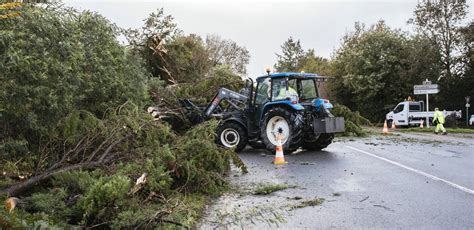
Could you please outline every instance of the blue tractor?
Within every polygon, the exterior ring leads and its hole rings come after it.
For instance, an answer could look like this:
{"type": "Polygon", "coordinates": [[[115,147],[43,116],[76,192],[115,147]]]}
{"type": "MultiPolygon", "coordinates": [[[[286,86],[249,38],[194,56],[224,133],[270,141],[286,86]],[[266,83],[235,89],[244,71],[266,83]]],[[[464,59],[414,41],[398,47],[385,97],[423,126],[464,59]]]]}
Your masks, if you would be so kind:
{"type": "Polygon", "coordinates": [[[284,151],[288,153],[296,150],[300,147],[307,150],[320,150],[326,147],[332,142],[335,133],[344,131],[344,119],[340,117],[334,117],[330,111],[333,106],[328,100],[320,98],[317,84],[327,78],[316,74],[287,72],[283,73],[269,73],[256,79],[256,86],[251,78],[247,80],[246,87],[238,93],[225,88],[220,89],[209,105],[205,106],[198,106],[187,100],[180,100],[182,106],[186,108],[188,119],[194,123],[199,123],[212,117],[220,119],[220,124],[216,132],[216,142],[224,147],[233,148],[238,152],[244,149],[247,144],[255,148],[265,148],[274,152],[277,143],[277,135],[281,134],[283,138],[282,142],[284,151]]]}

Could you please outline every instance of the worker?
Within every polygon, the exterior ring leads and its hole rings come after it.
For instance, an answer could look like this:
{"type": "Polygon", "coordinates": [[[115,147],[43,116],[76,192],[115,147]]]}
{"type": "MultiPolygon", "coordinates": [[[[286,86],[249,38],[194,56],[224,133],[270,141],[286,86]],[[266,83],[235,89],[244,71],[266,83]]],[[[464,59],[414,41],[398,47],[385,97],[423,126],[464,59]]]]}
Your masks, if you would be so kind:
{"type": "Polygon", "coordinates": [[[447,135],[446,130],[443,125],[445,122],[445,118],[443,112],[439,111],[439,109],[437,108],[435,108],[434,116],[433,120],[433,124],[436,124],[435,133],[436,134],[438,134],[439,130],[441,129],[443,135],[447,135]]]}
{"type": "Polygon", "coordinates": [[[298,94],[296,90],[289,86],[287,91],[286,88],[284,84],[281,84],[279,87],[278,94],[276,98],[274,99],[278,100],[282,99],[291,98],[291,100],[295,100],[296,102],[298,99],[298,94]]]}

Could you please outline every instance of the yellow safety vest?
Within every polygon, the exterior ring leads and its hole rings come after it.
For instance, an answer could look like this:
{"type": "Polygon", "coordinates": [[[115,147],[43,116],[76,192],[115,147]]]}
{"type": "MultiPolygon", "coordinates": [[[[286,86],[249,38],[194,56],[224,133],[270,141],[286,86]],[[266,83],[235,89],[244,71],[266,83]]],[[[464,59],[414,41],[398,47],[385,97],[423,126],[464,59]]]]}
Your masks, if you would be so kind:
{"type": "Polygon", "coordinates": [[[440,111],[435,111],[433,120],[437,120],[439,123],[444,124],[445,122],[444,114],[440,111]]]}
{"type": "MultiPolygon", "coordinates": [[[[287,94],[286,96],[286,88],[281,88],[279,91],[279,93],[277,97],[277,99],[281,99],[286,98],[287,94]]],[[[291,94],[298,95],[296,91],[297,90],[292,89],[294,88],[288,87],[288,92],[291,94]]]]}

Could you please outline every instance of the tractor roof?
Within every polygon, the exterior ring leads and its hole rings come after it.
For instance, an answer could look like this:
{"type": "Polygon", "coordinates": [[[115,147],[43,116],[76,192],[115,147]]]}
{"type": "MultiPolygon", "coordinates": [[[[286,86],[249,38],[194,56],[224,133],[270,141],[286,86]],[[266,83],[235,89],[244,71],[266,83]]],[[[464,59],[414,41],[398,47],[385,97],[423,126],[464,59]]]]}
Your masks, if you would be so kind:
{"type": "Polygon", "coordinates": [[[299,78],[316,78],[320,77],[319,75],[311,73],[306,73],[288,72],[283,72],[279,73],[270,73],[270,74],[258,77],[257,80],[260,79],[269,77],[272,78],[290,77],[299,78]]]}

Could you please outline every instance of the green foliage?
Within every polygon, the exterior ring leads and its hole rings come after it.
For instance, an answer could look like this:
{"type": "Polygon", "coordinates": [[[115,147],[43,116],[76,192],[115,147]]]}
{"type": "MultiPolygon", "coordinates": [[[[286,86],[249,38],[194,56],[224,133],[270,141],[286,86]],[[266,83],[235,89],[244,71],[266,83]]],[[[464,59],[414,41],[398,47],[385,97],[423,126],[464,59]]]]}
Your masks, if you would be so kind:
{"type": "Polygon", "coordinates": [[[459,73],[456,67],[460,60],[458,56],[459,55],[461,38],[459,28],[462,21],[466,18],[468,11],[468,6],[466,0],[456,1],[436,1],[425,0],[418,2],[414,12],[414,17],[409,22],[416,25],[419,32],[433,43],[438,49],[440,56],[440,62],[442,66],[442,72],[443,76],[448,77],[459,74],[459,73]]]}
{"type": "Polygon", "coordinates": [[[281,55],[277,53],[277,62],[274,67],[276,69],[280,72],[294,72],[298,71],[299,67],[300,67],[299,63],[300,61],[304,56],[304,50],[303,50],[299,39],[295,41],[292,37],[290,37],[281,45],[282,53],[281,55]]]}
{"type": "Polygon", "coordinates": [[[289,210],[293,210],[303,208],[317,206],[321,205],[325,200],[324,198],[315,198],[310,200],[306,200],[299,202],[300,203],[294,205],[290,205],[289,210]]]}
{"type": "Polygon", "coordinates": [[[91,171],[93,172],[85,171],[72,171],[55,175],[52,181],[52,185],[55,187],[62,187],[66,189],[69,193],[76,194],[83,193],[93,186],[95,182],[100,176],[101,172],[99,171],[91,171]]]}
{"type": "Polygon", "coordinates": [[[104,219],[109,219],[113,214],[113,210],[116,203],[122,199],[124,199],[130,187],[130,179],[124,176],[113,176],[109,178],[101,178],[94,183],[91,187],[84,195],[84,197],[78,201],[79,205],[83,210],[84,219],[91,217],[95,219],[99,218],[104,219]]]}
{"type": "Polygon", "coordinates": [[[215,148],[213,141],[215,138],[215,131],[217,127],[217,121],[210,121],[194,127],[177,140],[176,146],[179,146],[177,150],[177,161],[178,165],[177,176],[177,182],[191,191],[197,191],[205,193],[216,194],[220,192],[226,187],[226,183],[222,175],[228,172],[230,168],[229,162],[233,150],[215,148]]]}
{"type": "Polygon", "coordinates": [[[291,187],[286,184],[261,184],[254,190],[253,194],[256,195],[268,195],[274,192],[287,189],[291,187]]]}
{"type": "Polygon", "coordinates": [[[318,75],[325,76],[332,76],[332,69],[330,63],[328,59],[317,56],[314,50],[313,49],[309,49],[305,54],[305,56],[300,60],[299,67],[298,71],[302,71],[312,73],[317,73],[318,75]]]}
{"type": "Polygon", "coordinates": [[[66,205],[65,201],[68,195],[65,189],[61,188],[52,188],[49,192],[45,193],[34,193],[29,197],[24,200],[28,207],[24,208],[30,212],[43,213],[49,215],[58,217],[58,221],[62,220],[65,216],[66,205]]]}
{"type": "Polygon", "coordinates": [[[99,125],[101,124],[100,120],[94,115],[88,111],[83,110],[81,111],[76,110],[64,117],[63,135],[65,140],[71,143],[76,143],[89,131],[95,129],[100,129],[99,125]]]}
{"type": "Polygon", "coordinates": [[[376,120],[381,119],[386,111],[385,107],[403,100],[412,90],[412,86],[409,86],[412,77],[406,74],[409,67],[408,58],[409,50],[408,41],[405,35],[399,31],[390,29],[382,20],[380,22],[366,30],[363,25],[356,24],[355,31],[345,36],[343,40],[343,45],[337,52],[334,61],[334,69],[336,79],[331,82],[331,88],[335,92],[338,102],[347,106],[351,109],[359,111],[364,116],[372,120],[376,120]]]}
{"type": "Polygon", "coordinates": [[[352,111],[347,107],[343,105],[337,104],[336,103],[334,107],[331,111],[332,114],[338,117],[344,117],[345,121],[345,129],[344,136],[352,136],[350,135],[359,136],[363,136],[367,134],[361,126],[364,125],[371,125],[371,122],[367,119],[360,115],[359,111],[354,112],[352,111]]]}
{"type": "Polygon", "coordinates": [[[192,83],[206,75],[211,67],[211,64],[209,60],[209,55],[204,46],[202,39],[198,36],[192,34],[187,36],[180,36],[170,42],[165,46],[167,50],[166,62],[170,64],[166,67],[170,72],[173,79],[174,79],[174,83],[181,83],[185,82],[192,83]]]}
{"type": "Polygon", "coordinates": [[[248,64],[250,56],[248,50],[238,45],[234,41],[222,39],[218,36],[212,35],[208,36],[205,41],[199,36],[194,34],[184,35],[177,27],[172,16],[165,14],[163,9],[159,9],[157,12],[149,15],[141,29],[130,29],[126,31],[126,35],[133,51],[145,60],[147,68],[153,76],[162,80],[162,85],[173,85],[183,83],[193,84],[211,76],[213,67],[226,66],[231,70],[229,72],[244,75],[246,72],[246,65],[248,64]]]}
{"type": "Polygon", "coordinates": [[[102,16],[88,11],[80,12],[73,9],[51,5],[47,8],[28,5],[19,10],[22,16],[0,21],[0,70],[2,74],[0,81],[0,127],[2,131],[0,135],[2,147],[28,143],[20,149],[16,148],[3,154],[33,157],[41,142],[59,135],[52,131],[59,121],[72,110],[86,110],[100,118],[107,109],[114,108],[128,100],[139,104],[146,99],[145,89],[146,75],[136,58],[117,42],[119,30],[102,16]]]}

